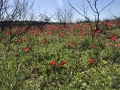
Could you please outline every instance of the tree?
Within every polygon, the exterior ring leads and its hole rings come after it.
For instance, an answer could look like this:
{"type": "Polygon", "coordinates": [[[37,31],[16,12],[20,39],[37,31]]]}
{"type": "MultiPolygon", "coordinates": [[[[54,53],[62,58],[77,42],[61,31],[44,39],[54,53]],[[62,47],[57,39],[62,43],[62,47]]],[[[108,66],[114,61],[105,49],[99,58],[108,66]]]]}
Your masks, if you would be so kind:
{"type": "MultiPolygon", "coordinates": [[[[93,34],[92,35],[92,40],[95,35],[97,30],[101,28],[99,26],[100,16],[101,12],[114,2],[116,0],[113,0],[105,6],[100,10],[98,10],[97,3],[99,0],[94,0],[92,5],[91,2],[93,1],[87,0],[87,1],[89,5],[89,6],[94,13],[95,19],[95,29],[93,34]]],[[[80,11],[75,8],[69,1],[70,0],[67,0],[69,4],[78,14],[82,16],[86,19],[88,20],[91,30],[92,33],[93,29],[93,26],[92,26],[90,18],[87,16],[87,14],[88,6],[86,9],[84,4],[83,2],[82,8],[78,6],[78,7],[80,10],[80,11]]],[[[83,1],[84,3],[84,0],[83,1]]]]}
{"type": "Polygon", "coordinates": [[[19,20],[24,20],[27,16],[28,12],[30,11],[33,4],[29,3],[29,0],[13,0],[11,5],[9,1],[10,0],[1,0],[0,7],[1,5],[0,10],[0,14],[1,24],[0,24],[2,28],[1,32],[5,30],[5,28],[6,26],[8,31],[9,31],[10,38],[9,42],[10,41],[11,44],[12,38],[13,38],[18,35],[20,31],[13,31],[13,29],[15,26],[15,22],[12,21],[19,20]]]}
{"type": "Polygon", "coordinates": [[[116,14],[111,11],[110,13],[115,20],[119,21],[120,19],[120,12],[116,12],[116,14]]]}
{"type": "MultiPolygon", "coordinates": [[[[34,22],[35,21],[35,23],[33,24],[34,25],[34,27],[37,27],[41,32],[43,32],[44,27],[47,24],[51,21],[52,15],[50,16],[47,15],[47,11],[44,11],[42,12],[40,11],[40,9],[38,9],[37,14],[34,14],[34,11],[32,10],[32,11],[29,16],[30,16],[30,21],[34,22]]],[[[39,8],[39,7],[38,7],[39,8]]]]}
{"type": "Polygon", "coordinates": [[[7,8],[7,6],[8,0],[0,0],[0,21],[4,20],[5,11],[7,8]]]}
{"type": "Polygon", "coordinates": [[[56,8],[55,13],[55,18],[58,22],[62,23],[66,24],[64,23],[69,23],[73,22],[74,13],[71,7],[67,7],[65,4],[61,7],[56,8]]]}
{"type": "Polygon", "coordinates": [[[0,0],[0,25],[1,29],[0,27],[0,33],[3,31],[5,27],[4,26],[3,22],[1,21],[5,20],[6,11],[8,8],[7,4],[8,6],[8,1],[10,0],[0,0]]]}

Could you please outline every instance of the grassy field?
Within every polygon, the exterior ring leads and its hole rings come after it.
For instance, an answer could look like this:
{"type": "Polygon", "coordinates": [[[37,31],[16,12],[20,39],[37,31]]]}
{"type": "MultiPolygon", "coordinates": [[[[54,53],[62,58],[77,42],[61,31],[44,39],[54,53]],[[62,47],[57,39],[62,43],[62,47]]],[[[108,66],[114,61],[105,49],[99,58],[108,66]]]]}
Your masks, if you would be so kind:
{"type": "Polygon", "coordinates": [[[91,32],[89,30],[88,25],[78,25],[74,26],[74,25],[67,27],[51,25],[50,26],[46,26],[44,31],[43,32],[39,32],[38,28],[35,28],[30,30],[23,35],[18,35],[11,39],[10,40],[10,36],[7,31],[2,32],[2,35],[0,43],[0,90],[120,90],[120,37],[119,39],[120,33],[120,28],[109,30],[104,29],[105,33],[104,34],[102,30],[98,30],[93,40],[92,40],[91,36],[91,32]]]}

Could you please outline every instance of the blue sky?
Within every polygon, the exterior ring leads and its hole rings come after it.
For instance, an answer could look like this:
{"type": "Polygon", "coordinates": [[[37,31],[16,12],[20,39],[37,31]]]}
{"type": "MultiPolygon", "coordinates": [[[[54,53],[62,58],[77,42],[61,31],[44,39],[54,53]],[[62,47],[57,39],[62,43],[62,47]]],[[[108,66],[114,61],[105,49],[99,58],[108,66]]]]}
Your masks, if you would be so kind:
{"type": "MultiPolygon", "coordinates": [[[[67,6],[68,5],[67,0],[34,0],[34,7],[37,12],[38,7],[40,10],[41,11],[47,11],[47,14],[50,15],[54,14],[54,12],[57,7],[61,7],[64,2],[67,6]]],[[[120,8],[119,10],[120,6],[120,0],[115,0],[114,3],[113,3],[102,12],[100,16],[101,19],[111,17],[110,13],[108,13],[112,11],[112,13],[117,15],[118,12],[120,15],[119,11],[120,13],[120,8]]],[[[106,5],[113,0],[98,0],[98,5],[97,6],[100,11],[105,5],[106,5]]],[[[79,7],[78,9],[77,5],[80,6],[83,4],[83,0],[69,0],[71,4],[77,8],[79,11],[79,7]]],[[[94,18],[93,12],[89,9],[91,8],[88,8],[88,15],[90,18],[94,18]]],[[[77,14],[77,13],[76,11],[75,18],[83,18],[81,16],[77,14]]],[[[86,0],[84,0],[84,4],[87,6],[88,6],[88,2],[87,4],[86,0]]],[[[91,0],[89,1],[93,1],[95,0],[91,0]]]]}
{"type": "MultiPolygon", "coordinates": [[[[61,7],[64,3],[65,5],[70,7],[68,4],[67,0],[31,0],[29,1],[34,2],[34,5],[33,10],[36,15],[38,13],[38,9],[41,11],[39,12],[43,12],[46,11],[48,16],[54,15],[56,8],[61,7]]],[[[117,16],[120,16],[120,9],[119,10],[120,6],[120,0],[115,0],[112,4],[103,11],[102,12],[100,15],[100,19],[108,18],[112,16],[110,13],[111,12],[117,16]],[[118,12],[119,14],[117,14],[118,12]]],[[[73,0],[69,0],[71,4],[75,7],[76,7],[77,10],[81,12],[79,8],[77,6],[81,7],[83,5],[83,1],[84,1],[84,3],[85,7],[89,6],[87,2],[87,0],[73,0]]],[[[112,1],[113,0],[98,0],[97,6],[98,10],[100,10],[106,5],[112,1]]],[[[88,12],[87,15],[92,19],[94,19],[94,15],[93,15],[94,13],[90,10],[92,9],[88,8],[88,12]]],[[[83,17],[76,12],[74,11],[75,13],[74,18],[77,19],[84,19],[83,17]]],[[[95,0],[90,0],[91,2],[95,0]]]]}

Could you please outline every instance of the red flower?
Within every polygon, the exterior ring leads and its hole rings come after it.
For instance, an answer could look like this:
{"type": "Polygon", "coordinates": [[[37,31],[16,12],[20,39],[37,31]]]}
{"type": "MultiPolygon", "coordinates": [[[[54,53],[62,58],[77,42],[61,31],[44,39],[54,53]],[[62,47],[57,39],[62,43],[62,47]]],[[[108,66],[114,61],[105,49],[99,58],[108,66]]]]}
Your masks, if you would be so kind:
{"type": "Polygon", "coordinates": [[[90,65],[91,64],[95,63],[95,59],[93,58],[92,57],[89,61],[90,65]]]}
{"type": "Polygon", "coordinates": [[[5,42],[6,40],[6,38],[2,38],[2,41],[5,42]]]}
{"type": "Polygon", "coordinates": [[[52,32],[49,32],[49,35],[52,35],[52,32]]]}
{"type": "Polygon", "coordinates": [[[82,38],[82,35],[80,35],[80,38],[82,38]]]}
{"type": "Polygon", "coordinates": [[[24,50],[27,52],[30,51],[30,47],[26,47],[24,50]]]}
{"type": "Polygon", "coordinates": [[[96,48],[97,47],[93,44],[92,43],[92,48],[96,48]]]}
{"type": "Polygon", "coordinates": [[[100,29],[96,31],[99,33],[102,31],[100,29]]]}
{"type": "Polygon", "coordinates": [[[63,66],[67,64],[67,62],[65,61],[61,61],[59,64],[59,66],[63,66]]]}
{"type": "Polygon", "coordinates": [[[114,34],[110,34],[111,38],[112,41],[116,40],[118,37],[118,36],[114,34]]]}
{"type": "Polygon", "coordinates": [[[72,47],[74,43],[72,40],[69,44],[70,47],[72,47]]]}
{"type": "Polygon", "coordinates": [[[10,32],[6,31],[6,35],[10,36],[10,32]]]}
{"type": "Polygon", "coordinates": [[[20,39],[19,38],[18,43],[21,43],[22,41],[22,39],[20,39]]]}
{"type": "Polygon", "coordinates": [[[120,43],[119,42],[118,47],[120,47],[120,43]]]}
{"type": "Polygon", "coordinates": [[[83,31],[82,30],[81,35],[84,35],[86,33],[83,31]]]}
{"type": "Polygon", "coordinates": [[[116,36],[114,34],[110,34],[111,38],[112,37],[116,36]]]}
{"type": "Polygon", "coordinates": [[[47,37],[45,40],[44,38],[44,43],[47,43],[48,41],[47,37]]]}
{"type": "Polygon", "coordinates": [[[115,36],[110,39],[113,41],[117,39],[117,36],[115,36]]]}
{"type": "Polygon", "coordinates": [[[51,67],[52,65],[56,65],[57,63],[57,61],[55,60],[53,61],[50,62],[51,67]]]}
{"type": "Polygon", "coordinates": [[[58,35],[59,37],[63,37],[63,35],[60,31],[58,35]]]}

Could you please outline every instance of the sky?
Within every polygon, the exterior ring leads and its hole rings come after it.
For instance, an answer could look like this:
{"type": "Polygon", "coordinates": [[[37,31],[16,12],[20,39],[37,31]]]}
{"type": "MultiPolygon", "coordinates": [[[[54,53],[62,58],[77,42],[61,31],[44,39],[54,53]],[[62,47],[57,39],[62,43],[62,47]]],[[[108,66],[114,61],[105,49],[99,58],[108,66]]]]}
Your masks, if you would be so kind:
{"type": "MultiPolygon", "coordinates": [[[[38,7],[40,11],[46,11],[48,15],[54,15],[55,9],[59,7],[62,7],[63,4],[67,5],[68,6],[69,6],[67,0],[34,0],[34,7],[37,11],[38,7]]],[[[115,0],[112,4],[103,11],[101,12],[100,17],[101,19],[108,18],[112,16],[110,13],[117,15],[118,15],[118,12],[120,16],[120,8],[119,10],[120,6],[120,0],[115,0]]],[[[106,5],[112,1],[113,0],[98,0],[97,7],[99,11],[106,5]]],[[[78,5],[80,7],[82,7],[83,3],[83,0],[69,0],[72,5],[77,8],[77,10],[81,12],[79,8],[78,9],[78,5]]],[[[94,19],[94,14],[91,10],[90,7],[88,7],[88,15],[89,17],[94,19]]],[[[75,16],[73,16],[77,19],[81,18],[82,19],[83,17],[75,12],[75,16]]],[[[84,3],[86,7],[89,6],[88,4],[86,1],[88,0],[84,0],[84,3]]],[[[91,0],[89,1],[93,1],[95,0],[91,0]]],[[[93,2],[92,3],[93,5],[93,2]]]]}
{"type": "MultiPolygon", "coordinates": [[[[34,13],[38,13],[38,8],[39,10],[39,11],[44,12],[44,11],[48,13],[46,14],[49,16],[56,14],[55,13],[56,8],[61,7],[62,7],[63,4],[67,5],[66,6],[70,7],[67,1],[68,0],[30,0],[34,2],[34,4],[33,9],[34,13]]],[[[100,19],[103,19],[108,18],[112,16],[110,13],[111,13],[115,15],[120,15],[120,8],[119,10],[120,6],[120,0],[115,0],[112,4],[103,11],[102,11],[100,15],[100,19]]],[[[83,1],[84,1],[84,2],[85,7],[88,7],[87,14],[91,19],[94,19],[95,18],[94,14],[96,13],[93,13],[89,6],[87,2],[87,0],[70,0],[69,1],[77,10],[81,12],[79,8],[77,7],[81,7],[82,9],[83,1]]],[[[98,0],[97,7],[99,11],[106,5],[112,1],[113,0],[98,0]]],[[[75,19],[80,19],[80,20],[84,19],[83,17],[76,12],[74,10],[75,15],[74,16],[75,19]]],[[[93,1],[95,0],[90,0],[92,5],[93,5],[93,1]]]]}

